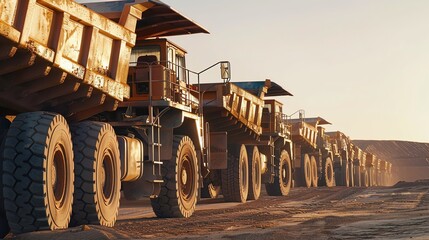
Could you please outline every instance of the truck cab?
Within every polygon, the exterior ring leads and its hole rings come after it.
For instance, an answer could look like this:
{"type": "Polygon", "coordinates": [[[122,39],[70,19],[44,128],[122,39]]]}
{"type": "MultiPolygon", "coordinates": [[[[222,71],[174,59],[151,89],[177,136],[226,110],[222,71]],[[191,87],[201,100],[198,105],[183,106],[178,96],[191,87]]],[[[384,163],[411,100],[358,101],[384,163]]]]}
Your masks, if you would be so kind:
{"type": "Polygon", "coordinates": [[[277,135],[285,138],[290,139],[291,130],[290,132],[290,126],[287,122],[286,114],[282,112],[283,107],[282,103],[276,100],[272,99],[264,100],[264,105],[262,117],[262,126],[263,134],[272,136],[273,135],[277,135]]]}
{"type": "Polygon", "coordinates": [[[128,83],[131,89],[129,101],[135,105],[143,106],[150,103],[154,106],[171,106],[192,112],[197,111],[199,102],[198,93],[191,85],[189,77],[193,72],[187,69],[185,60],[186,50],[164,38],[155,38],[157,39],[142,40],[137,42],[131,53],[129,73],[128,74],[128,83]]]}

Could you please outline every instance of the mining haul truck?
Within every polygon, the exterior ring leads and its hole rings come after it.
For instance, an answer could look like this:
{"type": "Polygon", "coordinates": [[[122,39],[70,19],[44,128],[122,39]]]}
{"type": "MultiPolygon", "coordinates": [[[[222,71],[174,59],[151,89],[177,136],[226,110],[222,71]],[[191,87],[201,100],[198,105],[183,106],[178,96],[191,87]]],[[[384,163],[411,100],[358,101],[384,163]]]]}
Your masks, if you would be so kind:
{"type": "Polygon", "coordinates": [[[320,125],[331,124],[322,118],[305,118],[302,111],[300,119],[291,119],[287,121],[291,124],[294,155],[295,156],[293,164],[295,186],[314,187],[320,185],[329,187],[338,186],[345,186],[366,187],[379,185],[384,186],[390,184],[392,176],[392,164],[386,161],[378,159],[374,154],[366,152],[358,147],[343,133],[338,131],[325,133],[325,129],[320,125]]]}
{"type": "Polygon", "coordinates": [[[261,186],[264,182],[267,195],[287,195],[292,186],[303,186],[308,187],[322,185],[330,187],[337,186],[374,186],[370,183],[372,178],[381,179],[381,172],[388,176],[388,170],[389,164],[371,163],[366,159],[366,155],[376,156],[358,149],[345,134],[339,131],[326,133],[322,125],[331,124],[322,118],[307,118],[303,117],[305,113],[301,110],[299,119],[293,119],[282,112],[283,104],[269,97],[292,95],[275,83],[268,80],[264,81],[200,84],[202,97],[204,117],[210,127],[210,158],[208,166],[209,171],[204,180],[204,187],[202,191],[202,197],[217,198],[221,193],[226,201],[233,201],[244,202],[248,199],[258,199],[261,192],[261,186]],[[371,179],[370,171],[374,175],[371,179]]]}
{"type": "Polygon", "coordinates": [[[334,160],[338,159],[333,157],[337,154],[333,150],[327,135],[325,133],[325,129],[321,126],[330,123],[321,117],[311,118],[305,118],[300,113],[301,117],[297,119],[290,119],[292,131],[292,140],[294,144],[294,149],[295,159],[294,157],[295,178],[296,186],[315,187],[320,185],[323,186],[331,187],[335,185],[334,168],[334,160]]]}
{"type": "Polygon", "coordinates": [[[335,132],[328,132],[327,134],[330,138],[332,146],[338,146],[339,152],[339,158],[334,165],[334,172],[337,186],[354,186],[358,187],[385,186],[392,184],[392,163],[380,159],[374,154],[363,150],[359,148],[342,132],[337,131],[335,132]]]}
{"type": "MultiPolygon", "coordinates": [[[[0,238],[9,232],[20,233],[48,229],[61,229],[82,224],[99,224],[112,227],[117,219],[121,189],[126,199],[150,197],[153,210],[158,217],[190,217],[194,212],[203,176],[207,175],[210,156],[209,133],[202,114],[201,95],[197,84],[191,85],[189,76],[194,75],[199,81],[200,73],[190,71],[185,68],[185,50],[163,38],[167,36],[208,32],[203,28],[160,1],[153,0],[125,1],[80,4],[71,0],[0,0],[0,135],[1,139],[0,218],[0,238]]],[[[221,62],[223,81],[228,81],[229,62],[221,62]]]]}
{"type": "Polygon", "coordinates": [[[292,155],[292,145],[289,132],[281,118],[281,103],[274,100],[266,100],[265,97],[292,95],[274,82],[267,81],[241,82],[223,84],[219,83],[201,84],[204,117],[210,127],[210,160],[208,166],[210,171],[205,180],[205,186],[202,191],[202,197],[216,197],[221,193],[227,201],[245,202],[247,199],[254,200],[259,198],[262,184],[266,185],[266,190],[269,195],[287,195],[291,187],[292,175],[291,159],[292,155]]]}
{"type": "Polygon", "coordinates": [[[352,150],[351,143],[352,145],[350,138],[340,131],[330,132],[325,133],[329,136],[331,142],[331,146],[333,146],[334,152],[338,153],[334,155],[334,166],[335,182],[337,186],[344,186],[349,187],[354,185],[353,170],[352,150]]]}

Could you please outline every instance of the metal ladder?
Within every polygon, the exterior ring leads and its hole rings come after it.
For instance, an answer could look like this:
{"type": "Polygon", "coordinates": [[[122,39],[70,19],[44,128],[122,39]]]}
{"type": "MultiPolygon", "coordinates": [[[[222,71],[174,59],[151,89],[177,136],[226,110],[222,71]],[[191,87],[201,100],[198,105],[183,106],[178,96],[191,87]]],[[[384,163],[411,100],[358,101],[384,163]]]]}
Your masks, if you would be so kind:
{"type": "Polygon", "coordinates": [[[150,178],[146,178],[146,180],[154,185],[154,195],[158,195],[160,190],[161,184],[163,180],[161,173],[161,167],[163,163],[161,160],[161,146],[162,148],[161,139],[161,129],[160,131],[161,126],[159,120],[159,109],[155,107],[155,112],[153,106],[149,106],[149,114],[148,123],[150,126],[147,133],[148,139],[148,158],[144,162],[144,169],[145,173],[149,173],[145,176],[150,176],[150,178]],[[151,173],[148,172],[150,169],[151,173]]]}

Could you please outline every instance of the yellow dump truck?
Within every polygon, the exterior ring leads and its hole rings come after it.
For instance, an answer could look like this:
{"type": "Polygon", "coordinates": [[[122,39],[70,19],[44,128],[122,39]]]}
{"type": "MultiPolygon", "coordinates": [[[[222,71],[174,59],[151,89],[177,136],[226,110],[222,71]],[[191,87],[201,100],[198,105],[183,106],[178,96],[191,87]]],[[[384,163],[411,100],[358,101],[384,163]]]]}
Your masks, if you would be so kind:
{"type": "Polygon", "coordinates": [[[331,142],[331,146],[333,146],[334,158],[334,168],[335,180],[336,186],[353,186],[354,181],[353,176],[353,163],[352,158],[353,152],[349,150],[351,142],[350,138],[342,132],[338,131],[325,133],[328,135],[331,142]]]}
{"type": "Polygon", "coordinates": [[[264,184],[268,195],[275,195],[279,196],[288,194],[292,183],[292,172],[291,159],[293,155],[289,129],[283,122],[280,103],[274,100],[270,100],[265,97],[286,96],[291,94],[274,82],[267,80],[263,81],[202,84],[201,88],[203,103],[204,117],[210,126],[211,135],[210,139],[211,151],[209,168],[210,172],[205,181],[205,186],[202,197],[216,197],[221,192],[227,201],[245,202],[247,199],[254,200],[258,199],[261,193],[262,184],[264,184]]]}
{"type": "Polygon", "coordinates": [[[301,186],[308,187],[320,185],[330,187],[336,186],[357,187],[366,187],[378,185],[383,186],[388,185],[387,179],[391,178],[389,171],[390,163],[386,161],[380,162],[374,154],[364,151],[353,143],[350,138],[340,131],[330,132],[326,132],[322,125],[329,124],[327,121],[319,117],[315,118],[302,118],[289,120],[292,130],[292,135],[294,154],[294,174],[295,186],[301,186]]]}
{"type": "Polygon", "coordinates": [[[332,145],[328,135],[325,134],[325,130],[323,126],[330,123],[321,117],[309,118],[305,118],[302,113],[300,118],[292,119],[290,120],[292,131],[292,139],[294,144],[295,160],[294,158],[295,174],[295,178],[296,186],[315,187],[320,186],[318,185],[331,187],[335,186],[334,166],[336,163],[338,152],[337,148],[332,148],[332,145]]]}
{"type": "MultiPolygon", "coordinates": [[[[0,0],[0,135],[1,139],[0,218],[0,238],[10,231],[17,233],[48,229],[61,229],[82,224],[99,224],[112,227],[117,219],[121,188],[126,198],[135,199],[150,196],[154,212],[161,217],[189,217],[194,212],[202,177],[201,168],[207,165],[207,148],[203,118],[199,111],[199,94],[185,76],[189,71],[184,68],[184,50],[161,38],[166,36],[208,32],[161,1],[149,0],[135,1],[131,0],[81,4],[71,0],[0,0]],[[158,43],[146,42],[147,38],[157,38],[158,43]]],[[[227,74],[227,64],[222,68],[227,74]]]]}

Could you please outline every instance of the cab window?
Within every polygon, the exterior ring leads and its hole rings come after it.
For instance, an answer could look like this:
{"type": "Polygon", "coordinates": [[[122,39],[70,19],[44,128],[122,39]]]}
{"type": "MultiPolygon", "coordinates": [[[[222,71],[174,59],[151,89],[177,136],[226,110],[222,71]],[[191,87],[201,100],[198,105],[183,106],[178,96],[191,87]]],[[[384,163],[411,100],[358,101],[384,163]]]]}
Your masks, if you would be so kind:
{"type": "Polygon", "coordinates": [[[137,64],[138,57],[143,56],[156,56],[157,60],[160,61],[161,57],[161,47],[158,45],[150,45],[146,46],[142,46],[133,48],[131,53],[130,62],[130,66],[136,66],[137,64]]]}

